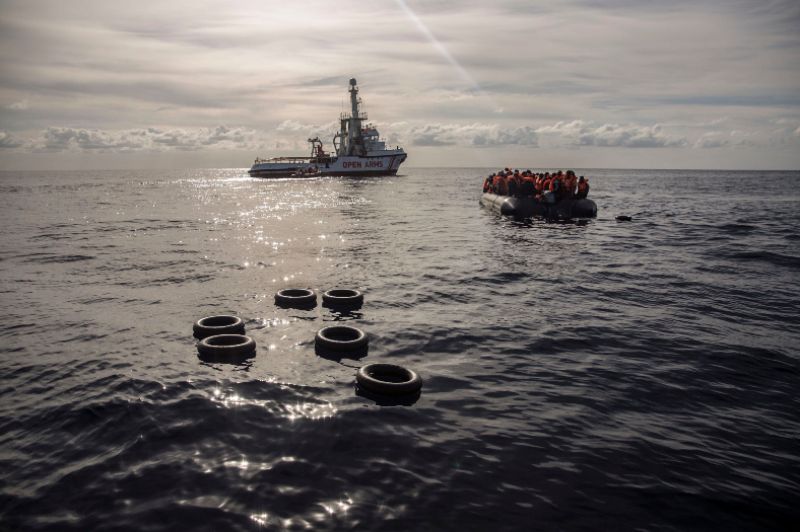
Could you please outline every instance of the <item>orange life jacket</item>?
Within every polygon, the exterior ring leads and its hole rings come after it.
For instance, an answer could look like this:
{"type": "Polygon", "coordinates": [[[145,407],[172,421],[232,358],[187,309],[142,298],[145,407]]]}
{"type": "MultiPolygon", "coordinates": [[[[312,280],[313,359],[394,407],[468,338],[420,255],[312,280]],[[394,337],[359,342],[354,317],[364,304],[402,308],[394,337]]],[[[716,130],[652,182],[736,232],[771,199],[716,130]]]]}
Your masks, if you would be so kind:
{"type": "Polygon", "coordinates": [[[504,176],[502,176],[499,181],[499,183],[496,189],[496,193],[500,195],[508,195],[508,187],[507,178],[504,176]]]}
{"type": "Polygon", "coordinates": [[[575,187],[575,180],[574,176],[568,176],[565,180],[564,184],[566,191],[566,193],[570,196],[574,195],[575,187]]]}
{"type": "Polygon", "coordinates": [[[536,188],[535,187],[535,181],[533,177],[529,175],[523,175],[520,186],[519,190],[522,196],[531,196],[535,195],[536,188]]]}

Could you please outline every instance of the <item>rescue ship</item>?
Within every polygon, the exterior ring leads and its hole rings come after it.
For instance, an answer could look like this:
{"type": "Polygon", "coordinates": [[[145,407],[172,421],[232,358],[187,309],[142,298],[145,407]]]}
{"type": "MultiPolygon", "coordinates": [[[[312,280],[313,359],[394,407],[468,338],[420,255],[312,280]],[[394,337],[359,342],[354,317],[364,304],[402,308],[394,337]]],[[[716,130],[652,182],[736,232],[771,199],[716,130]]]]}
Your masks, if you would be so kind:
{"type": "Polygon", "coordinates": [[[357,79],[351,78],[349,84],[351,110],[350,114],[344,113],[340,116],[340,129],[333,138],[334,153],[329,153],[324,150],[322,142],[318,137],[307,139],[311,146],[311,155],[307,157],[276,157],[268,159],[257,158],[249,171],[250,176],[264,178],[289,177],[309,177],[323,175],[350,176],[373,176],[396,175],[400,166],[408,157],[402,147],[388,148],[385,141],[381,139],[375,127],[368,123],[366,113],[360,111],[361,99],[358,95],[357,79]]]}

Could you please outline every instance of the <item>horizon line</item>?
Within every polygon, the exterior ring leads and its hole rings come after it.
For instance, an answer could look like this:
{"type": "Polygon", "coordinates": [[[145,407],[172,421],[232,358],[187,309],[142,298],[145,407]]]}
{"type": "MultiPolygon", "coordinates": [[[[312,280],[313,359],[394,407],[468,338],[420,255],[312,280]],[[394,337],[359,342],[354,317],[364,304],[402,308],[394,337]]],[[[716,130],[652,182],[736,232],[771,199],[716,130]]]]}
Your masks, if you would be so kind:
{"type": "MultiPolygon", "coordinates": [[[[800,172],[800,168],[716,168],[708,167],[704,168],[630,167],[607,167],[573,166],[567,167],[545,166],[540,167],[530,166],[454,166],[444,165],[442,166],[405,166],[405,168],[417,170],[422,169],[475,169],[488,170],[504,168],[523,169],[529,169],[533,170],[540,169],[547,170],[560,169],[589,170],[664,171],[715,171],[738,172],[800,172]]],[[[15,172],[92,172],[115,171],[173,171],[196,170],[241,170],[246,173],[249,167],[206,166],[190,167],[147,167],[85,168],[81,169],[73,168],[58,169],[46,168],[0,168],[0,172],[4,173],[15,172]]],[[[396,175],[403,176],[402,171],[396,175]]]]}

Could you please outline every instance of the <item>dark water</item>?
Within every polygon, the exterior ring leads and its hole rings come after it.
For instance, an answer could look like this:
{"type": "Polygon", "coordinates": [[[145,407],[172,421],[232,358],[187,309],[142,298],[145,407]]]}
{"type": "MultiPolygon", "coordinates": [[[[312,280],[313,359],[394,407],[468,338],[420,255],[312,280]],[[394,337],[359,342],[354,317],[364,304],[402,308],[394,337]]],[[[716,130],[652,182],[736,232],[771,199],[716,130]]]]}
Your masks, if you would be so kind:
{"type": "Polygon", "coordinates": [[[11,530],[252,530],[256,529],[463,530],[760,530],[798,527],[800,503],[800,173],[588,171],[600,217],[586,225],[507,220],[478,207],[481,169],[410,169],[397,178],[263,181],[248,178],[242,169],[176,172],[8,173],[0,174],[0,310],[0,528],[11,530]],[[241,365],[207,364],[197,358],[190,329],[194,320],[215,313],[240,314],[258,345],[257,357],[241,365]],[[412,406],[379,404],[354,392],[355,368],[366,362],[395,362],[414,369],[424,378],[423,394],[412,406]],[[276,289],[358,287],[366,293],[365,307],[354,313],[278,309],[272,301],[276,289]],[[366,359],[334,361],[314,354],[313,334],[333,319],[352,322],[369,333],[370,345],[366,359]],[[613,221],[619,213],[633,216],[630,224],[613,221]]]}

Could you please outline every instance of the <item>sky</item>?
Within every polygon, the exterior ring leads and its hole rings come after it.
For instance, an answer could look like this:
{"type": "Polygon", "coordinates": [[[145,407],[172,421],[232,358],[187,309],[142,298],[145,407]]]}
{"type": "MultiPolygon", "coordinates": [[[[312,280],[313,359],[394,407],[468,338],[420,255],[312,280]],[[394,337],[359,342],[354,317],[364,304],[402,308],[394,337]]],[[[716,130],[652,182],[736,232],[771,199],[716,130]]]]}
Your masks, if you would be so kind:
{"type": "Polygon", "coordinates": [[[454,167],[800,169],[800,3],[796,0],[432,0],[242,1],[186,0],[121,2],[105,0],[0,0],[0,170],[43,169],[249,167],[256,156],[308,155],[308,138],[319,135],[328,148],[347,100],[348,79],[356,77],[369,118],[391,145],[400,145],[410,154],[406,165],[454,167]]]}

